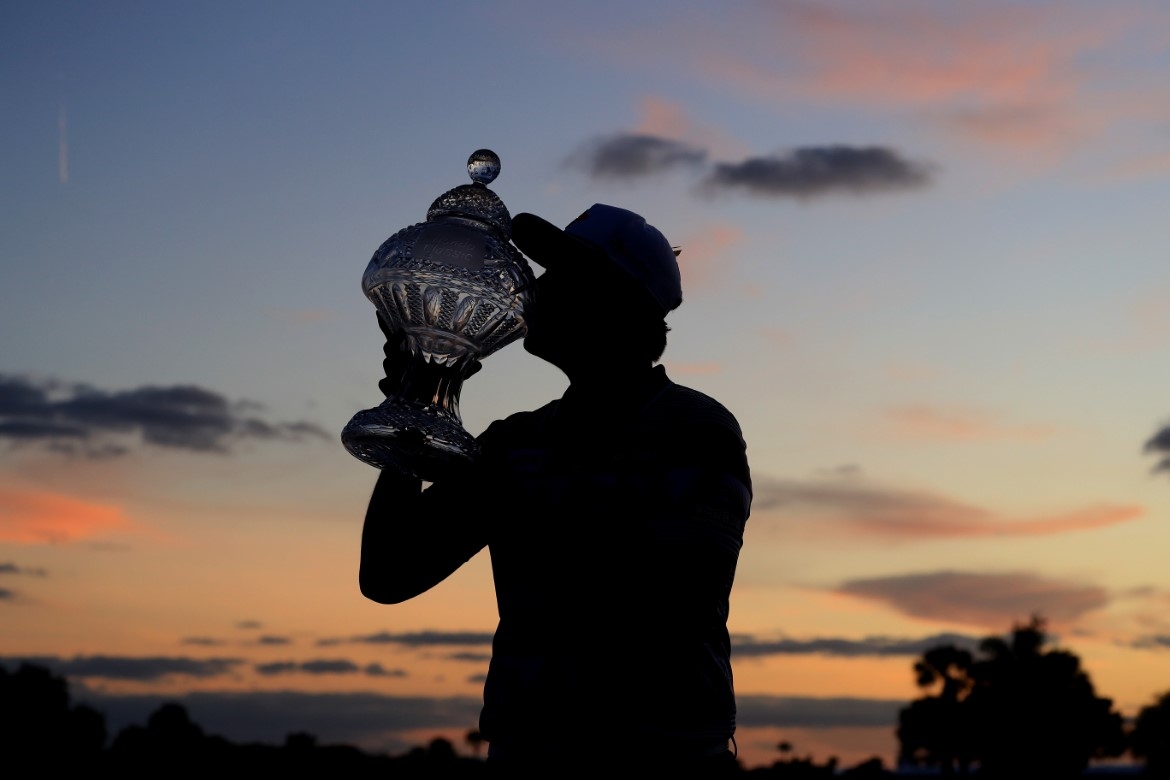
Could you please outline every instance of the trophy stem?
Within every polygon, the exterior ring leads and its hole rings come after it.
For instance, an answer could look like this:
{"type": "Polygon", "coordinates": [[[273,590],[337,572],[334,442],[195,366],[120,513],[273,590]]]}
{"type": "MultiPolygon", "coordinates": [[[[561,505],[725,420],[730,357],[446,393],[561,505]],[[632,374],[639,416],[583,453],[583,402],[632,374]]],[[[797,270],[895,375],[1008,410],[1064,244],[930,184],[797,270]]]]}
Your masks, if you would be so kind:
{"type": "Polygon", "coordinates": [[[391,469],[429,481],[434,481],[470,463],[479,450],[474,438],[463,428],[459,411],[459,395],[472,361],[463,361],[460,365],[440,364],[431,360],[416,360],[404,364],[400,374],[395,392],[377,407],[358,412],[343,429],[341,438],[346,449],[357,458],[380,469],[391,469]]]}

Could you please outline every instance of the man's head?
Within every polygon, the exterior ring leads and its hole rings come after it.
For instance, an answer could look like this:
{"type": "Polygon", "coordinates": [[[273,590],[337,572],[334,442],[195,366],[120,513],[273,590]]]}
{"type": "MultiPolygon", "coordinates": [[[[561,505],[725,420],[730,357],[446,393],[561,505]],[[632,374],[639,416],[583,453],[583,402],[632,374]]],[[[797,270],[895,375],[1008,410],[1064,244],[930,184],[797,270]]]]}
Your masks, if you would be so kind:
{"type": "Polygon", "coordinates": [[[596,203],[562,230],[533,214],[517,214],[512,221],[513,241],[530,259],[547,269],[537,282],[525,345],[530,352],[560,365],[559,356],[571,356],[596,345],[615,353],[615,357],[633,356],[651,363],[657,360],[665,346],[665,315],[682,303],[681,279],[675,253],[662,233],[631,211],[596,203]]]}

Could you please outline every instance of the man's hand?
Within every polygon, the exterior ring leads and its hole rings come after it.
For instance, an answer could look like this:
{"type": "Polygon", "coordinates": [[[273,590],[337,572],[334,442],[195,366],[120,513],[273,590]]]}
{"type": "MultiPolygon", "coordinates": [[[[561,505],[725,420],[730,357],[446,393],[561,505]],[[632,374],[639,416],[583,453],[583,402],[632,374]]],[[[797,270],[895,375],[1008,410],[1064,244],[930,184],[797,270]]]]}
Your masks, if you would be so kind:
{"type": "Polygon", "coordinates": [[[383,349],[384,355],[383,366],[385,377],[379,381],[379,388],[385,397],[389,397],[396,394],[402,383],[409,366],[411,359],[405,331],[392,331],[381,315],[377,314],[378,324],[386,339],[383,349]]]}
{"type": "MultiPolygon", "coordinates": [[[[412,356],[405,331],[392,330],[379,313],[378,324],[386,339],[383,349],[384,354],[383,367],[385,376],[379,383],[379,388],[385,397],[397,395],[415,359],[412,356]]],[[[479,360],[471,359],[466,365],[463,380],[481,371],[482,365],[479,360]]]]}

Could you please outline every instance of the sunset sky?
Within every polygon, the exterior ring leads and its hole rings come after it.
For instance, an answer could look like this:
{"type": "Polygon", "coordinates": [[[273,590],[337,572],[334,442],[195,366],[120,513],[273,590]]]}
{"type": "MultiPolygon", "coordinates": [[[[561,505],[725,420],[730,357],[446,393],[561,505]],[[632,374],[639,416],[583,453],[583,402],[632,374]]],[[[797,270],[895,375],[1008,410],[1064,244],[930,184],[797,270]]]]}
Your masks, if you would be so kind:
{"type": "MultiPolygon", "coordinates": [[[[388,608],[365,600],[356,589],[360,523],[377,473],[345,452],[337,435],[353,413],[378,402],[382,337],[359,280],[372,251],[449,188],[465,183],[467,154],[488,146],[503,160],[493,189],[509,207],[564,224],[595,201],[634,209],[681,246],[685,304],[669,318],[668,374],[723,401],[743,425],[756,490],[731,606],[741,756],[749,766],[774,760],[780,739],[819,759],[894,758],[896,710],[916,696],[912,660],[940,637],[969,642],[1043,614],[1058,644],[1080,655],[1098,690],[1129,716],[1170,688],[1170,236],[1170,11],[1164,2],[601,2],[10,2],[0,4],[0,664],[36,659],[69,676],[75,698],[97,703],[117,729],[167,700],[184,700],[197,723],[235,740],[281,741],[290,730],[397,752],[442,732],[458,742],[475,725],[496,614],[486,553],[414,602],[388,608]]],[[[491,357],[462,391],[464,422],[469,431],[561,395],[566,378],[514,345],[491,357]]]]}

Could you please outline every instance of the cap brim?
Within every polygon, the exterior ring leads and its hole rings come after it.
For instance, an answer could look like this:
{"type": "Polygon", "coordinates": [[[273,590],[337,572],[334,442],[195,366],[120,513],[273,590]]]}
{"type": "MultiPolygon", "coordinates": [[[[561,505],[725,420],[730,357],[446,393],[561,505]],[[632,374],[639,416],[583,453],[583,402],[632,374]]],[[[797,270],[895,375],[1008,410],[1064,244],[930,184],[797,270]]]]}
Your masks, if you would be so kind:
{"type": "Polygon", "coordinates": [[[570,234],[539,216],[529,213],[519,213],[512,217],[512,241],[530,260],[547,269],[571,266],[591,258],[605,257],[604,251],[599,247],[570,234]]]}

